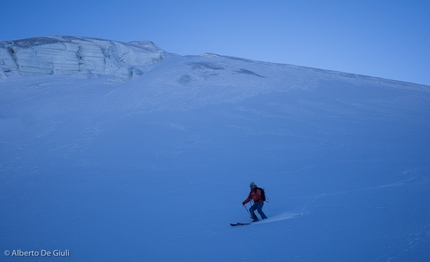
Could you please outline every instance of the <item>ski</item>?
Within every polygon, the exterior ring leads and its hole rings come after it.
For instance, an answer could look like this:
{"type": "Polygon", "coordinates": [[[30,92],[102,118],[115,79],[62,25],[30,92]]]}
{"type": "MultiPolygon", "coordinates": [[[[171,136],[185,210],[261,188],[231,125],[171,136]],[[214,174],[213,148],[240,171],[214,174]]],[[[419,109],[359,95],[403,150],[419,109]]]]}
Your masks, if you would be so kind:
{"type": "Polygon", "coordinates": [[[242,226],[249,225],[252,223],[244,223],[238,222],[236,223],[230,223],[231,226],[242,226]]]}

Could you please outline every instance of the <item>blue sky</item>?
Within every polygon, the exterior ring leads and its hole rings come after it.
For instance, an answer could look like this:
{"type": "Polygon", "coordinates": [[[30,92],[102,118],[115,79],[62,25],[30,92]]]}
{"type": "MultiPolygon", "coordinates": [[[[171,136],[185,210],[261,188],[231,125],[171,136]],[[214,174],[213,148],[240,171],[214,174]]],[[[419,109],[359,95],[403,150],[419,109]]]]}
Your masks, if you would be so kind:
{"type": "Polygon", "coordinates": [[[430,12],[430,1],[362,1],[314,1],[263,0],[172,1],[158,0],[152,1],[134,0],[110,1],[17,0],[13,1],[2,1],[0,10],[1,40],[10,40],[37,36],[60,35],[88,36],[127,42],[135,40],[151,40],[164,50],[182,55],[194,55],[208,52],[265,61],[313,67],[380,77],[422,84],[430,85],[430,20],[427,16],[430,12]]]}

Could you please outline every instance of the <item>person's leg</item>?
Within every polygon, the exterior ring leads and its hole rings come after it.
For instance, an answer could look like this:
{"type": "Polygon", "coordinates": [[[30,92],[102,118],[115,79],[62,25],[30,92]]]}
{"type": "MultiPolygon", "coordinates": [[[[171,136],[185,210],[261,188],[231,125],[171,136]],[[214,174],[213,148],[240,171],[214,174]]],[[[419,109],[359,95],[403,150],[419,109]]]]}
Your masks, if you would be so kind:
{"type": "Polygon", "coordinates": [[[253,222],[258,221],[258,218],[255,213],[254,213],[257,208],[258,208],[257,204],[253,204],[250,209],[249,208],[251,215],[252,220],[253,218],[253,222]]]}
{"type": "Polygon", "coordinates": [[[263,220],[266,219],[267,219],[267,217],[262,210],[264,203],[265,202],[259,202],[257,205],[257,210],[263,220]]]}

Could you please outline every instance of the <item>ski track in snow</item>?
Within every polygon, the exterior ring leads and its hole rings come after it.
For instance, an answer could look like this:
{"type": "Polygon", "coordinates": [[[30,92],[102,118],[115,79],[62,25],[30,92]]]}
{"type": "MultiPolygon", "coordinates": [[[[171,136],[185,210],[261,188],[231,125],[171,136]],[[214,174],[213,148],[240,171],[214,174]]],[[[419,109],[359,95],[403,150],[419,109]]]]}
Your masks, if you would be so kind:
{"type": "Polygon", "coordinates": [[[420,178],[418,176],[414,176],[409,178],[394,182],[377,186],[369,187],[365,187],[351,190],[334,192],[330,193],[324,193],[313,196],[301,197],[294,197],[290,199],[303,198],[315,199],[322,198],[332,196],[348,194],[365,191],[368,191],[382,189],[386,188],[402,186],[406,184],[408,182],[416,181],[420,178]]]}
{"type": "MultiPolygon", "coordinates": [[[[283,212],[283,213],[273,216],[266,218],[268,219],[262,220],[261,219],[257,222],[254,222],[250,224],[251,226],[264,224],[282,221],[284,220],[288,220],[302,217],[310,214],[309,212],[305,213],[287,212],[283,212]]],[[[249,221],[236,221],[239,223],[249,223],[249,221]]],[[[231,222],[234,223],[236,222],[231,222]]]]}
{"type": "Polygon", "coordinates": [[[253,225],[265,224],[282,221],[285,220],[293,219],[305,216],[305,215],[309,215],[309,213],[297,213],[289,212],[286,212],[279,214],[264,220],[261,220],[255,223],[250,224],[253,225]]]}

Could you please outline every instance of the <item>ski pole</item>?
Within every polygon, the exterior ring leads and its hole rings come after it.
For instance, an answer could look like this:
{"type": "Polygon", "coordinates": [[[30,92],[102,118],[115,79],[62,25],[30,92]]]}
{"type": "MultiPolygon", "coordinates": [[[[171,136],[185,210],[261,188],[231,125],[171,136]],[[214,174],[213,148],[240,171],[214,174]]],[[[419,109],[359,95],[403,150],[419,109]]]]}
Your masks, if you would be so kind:
{"type": "Polygon", "coordinates": [[[242,206],[247,210],[245,211],[249,214],[247,215],[251,215],[251,214],[248,209],[248,207],[247,209],[245,205],[242,206]]]}
{"type": "Polygon", "coordinates": [[[246,206],[247,205],[243,205],[247,212],[249,215],[249,211],[246,206]]]}

